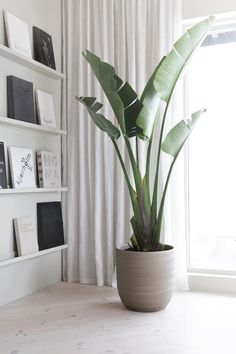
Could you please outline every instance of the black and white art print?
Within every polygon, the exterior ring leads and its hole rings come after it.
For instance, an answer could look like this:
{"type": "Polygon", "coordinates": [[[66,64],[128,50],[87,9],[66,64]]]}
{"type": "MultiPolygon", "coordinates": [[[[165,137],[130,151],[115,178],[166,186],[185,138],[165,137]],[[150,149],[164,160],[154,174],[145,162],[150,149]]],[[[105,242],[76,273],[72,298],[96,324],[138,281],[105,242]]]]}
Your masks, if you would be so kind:
{"type": "Polygon", "coordinates": [[[52,39],[51,35],[50,35],[44,31],[39,28],[35,27],[33,27],[33,32],[34,52],[35,60],[36,60],[49,67],[53,69],[56,69],[54,54],[52,39]]]}

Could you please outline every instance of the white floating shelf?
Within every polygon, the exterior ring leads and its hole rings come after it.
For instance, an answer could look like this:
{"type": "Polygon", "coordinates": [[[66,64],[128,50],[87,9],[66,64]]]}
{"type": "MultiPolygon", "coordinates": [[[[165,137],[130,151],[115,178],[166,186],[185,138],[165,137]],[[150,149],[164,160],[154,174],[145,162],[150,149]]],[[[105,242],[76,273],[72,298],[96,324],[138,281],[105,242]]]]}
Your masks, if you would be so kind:
{"type": "Polygon", "coordinates": [[[8,260],[2,261],[0,263],[0,267],[3,267],[12,264],[24,261],[30,259],[38,257],[51,253],[63,250],[68,248],[68,245],[66,244],[64,245],[48,249],[34,253],[25,255],[25,256],[16,257],[8,260]]]}
{"type": "Polygon", "coordinates": [[[47,134],[58,135],[65,135],[68,133],[64,130],[57,129],[45,127],[40,125],[26,122],[15,119],[4,117],[0,117],[0,124],[2,125],[13,126],[17,128],[21,128],[31,130],[38,132],[49,133],[47,134]]]}
{"type": "Polygon", "coordinates": [[[60,192],[67,192],[69,188],[65,187],[59,187],[57,188],[16,188],[0,189],[0,194],[18,194],[35,193],[43,193],[60,192]]]}
{"type": "Polygon", "coordinates": [[[0,44],[0,55],[14,62],[24,65],[24,66],[47,76],[55,80],[59,80],[64,79],[65,75],[40,63],[37,61],[21,54],[5,46],[0,44]]]}

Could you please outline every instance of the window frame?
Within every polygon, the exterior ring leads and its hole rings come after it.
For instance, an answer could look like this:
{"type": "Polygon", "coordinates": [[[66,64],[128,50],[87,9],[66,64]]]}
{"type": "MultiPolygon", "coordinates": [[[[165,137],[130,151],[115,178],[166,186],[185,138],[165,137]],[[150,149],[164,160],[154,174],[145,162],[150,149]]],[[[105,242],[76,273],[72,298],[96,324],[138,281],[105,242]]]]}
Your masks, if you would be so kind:
{"type": "MultiPolygon", "coordinates": [[[[189,192],[189,144],[187,142],[184,154],[184,158],[186,182],[185,192],[186,214],[186,235],[187,269],[190,290],[204,291],[208,291],[221,293],[236,294],[236,271],[198,268],[190,266],[190,227],[189,192]]],[[[225,30],[236,29],[236,12],[229,13],[216,15],[215,24],[210,32],[218,31],[223,29],[225,30]]],[[[190,114],[189,110],[188,93],[188,73],[186,73],[183,79],[183,97],[184,113],[186,117],[190,114]]],[[[196,18],[192,19],[183,20],[183,31],[185,31],[203,19],[204,18],[196,18]]]]}

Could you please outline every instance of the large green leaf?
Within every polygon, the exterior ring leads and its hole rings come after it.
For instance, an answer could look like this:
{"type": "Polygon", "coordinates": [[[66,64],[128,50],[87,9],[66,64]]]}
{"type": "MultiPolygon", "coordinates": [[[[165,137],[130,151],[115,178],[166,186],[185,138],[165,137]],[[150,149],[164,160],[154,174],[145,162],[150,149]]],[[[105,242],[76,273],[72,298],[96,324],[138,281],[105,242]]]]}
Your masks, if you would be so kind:
{"type": "Polygon", "coordinates": [[[95,75],[103,89],[110,103],[124,135],[126,135],[129,137],[136,136],[140,131],[136,124],[136,121],[139,113],[143,106],[138,98],[136,93],[133,89],[128,82],[124,83],[121,78],[118,77],[113,66],[105,62],[101,61],[101,59],[89,51],[87,50],[83,55],[89,63],[95,75]]]}
{"type": "Polygon", "coordinates": [[[205,112],[206,111],[204,108],[192,114],[190,119],[186,120],[188,121],[183,120],[181,121],[172,128],[166,136],[161,146],[162,150],[168,154],[173,155],[171,156],[176,157],[180,151],[191,132],[194,126],[201,115],[201,114],[205,112]]]}
{"type": "Polygon", "coordinates": [[[132,137],[137,136],[140,131],[141,133],[141,130],[137,127],[136,123],[138,115],[141,110],[143,106],[141,102],[138,98],[136,93],[127,81],[126,83],[121,86],[121,88],[119,88],[117,92],[123,103],[124,108],[125,122],[126,126],[126,130],[128,137],[132,137]]]}
{"type": "Polygon", "coordinates": [[[170,52],[162,62],[156,73],[154,81],[154,85],[159,94],[160,97],[163,101],[168,102],[170,98],[176,83],[178,79],[184,68],[186,68],[186,63],[188,62],[196,48],[201,44],[214,22],[215,18],[214,16],[210,16],[205,20],[202,21],[191,28],[179,39],[178,39],[173,48],[170,52]]]}
{"type": "Polygon", "coordinates": [[[120,132],[118,128],[116,127],[107,119],[101,114],[96,112],[103,106],[101,103],[97,102],[95,97],[76,97],[77,100],[86,106],[87,110],[94,122],[99,128],[107,133],[111,138],[117,140],[120,136],[120,132]]]}
{"type": "Polygon", "coordinates": [[[141,129],[141,133],[139,133],[139,137],[143,139],[149,139],[151,136],[153,129],[154,124],[159,106],[160,100],[160,96],[157,90],[155,89],[154,84],[154,80],[156,73],[158,69],[165,57],[162,60],[155,69],[147,83],[141,96],[140,101],[142,102],[143,106],[143,107],[139,114],[136,122],[137,126],[141,129]]]}
{"type": "Polygon", "coordinates": [[[175,44],[173,48],[166,57],[163,58],[154,71],[149,80],[143,92],[140,100],[143,104],[143,107],[137,119],[137,126],[141,128],[142,133],[139,133],[139,137],[145,139],[150,139],[153,129],[155,120],[159,106],[160,99],[166,102],[170,100],[172,93],[180,75],[187,66],[188,62],[196,48],[201,44],[212,25],[214,21],[214,17],[212,16],[199,23],[187,31],[175,44]]]}

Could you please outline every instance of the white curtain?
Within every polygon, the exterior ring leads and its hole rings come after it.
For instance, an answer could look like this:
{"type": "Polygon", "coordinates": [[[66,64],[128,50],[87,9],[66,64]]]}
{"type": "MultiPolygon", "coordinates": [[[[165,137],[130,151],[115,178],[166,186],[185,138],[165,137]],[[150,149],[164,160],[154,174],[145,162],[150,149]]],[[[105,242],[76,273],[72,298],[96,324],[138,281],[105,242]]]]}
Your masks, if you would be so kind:
{"type": "MultiPolygon", "coordinates": [[[[81,283],[102,285],[107,284],[111,286],[115,264],[114,253],[116,244],[126,243],[130,235],[130,228],[129,221],[131,213],[127,190],[120,166],[109,138],[94,125],[84,108],[74,99],[74,95],[97,96],[99,101],[105,102],[104,109],[105,116],[113,120],[112,112],[89,66],[82,55],[82,51],[89,49],[104,60],[114,65],[120,77],[129,82],[140,95],[147,80],[155,67],[164,54],[168,52],[176,38],[181,34],[181,0],[63,0],[63,23],[64,71],[67,77],[66,85],[64,85],[64,121],[68,128],[67,153],[68,181],[69,191],[67,201],[67,234],[69,246],[66,267],[67,280],[81,283]]],[[[180,237],[177,231],[172,238],[172,232],[167,226],[172,223],[173,199],[170,194],[169,198],[171,202],[166,209],[167,218],[164,227],[169,233],[168,241],[174,244],[182,252],[177,251],[178,272],[177,279],[181,288],[186,287],[185,238],[184,232],[180,237]]],[[[125,147],[120,143],[121,150],[125,157],[125,147]]]]}

